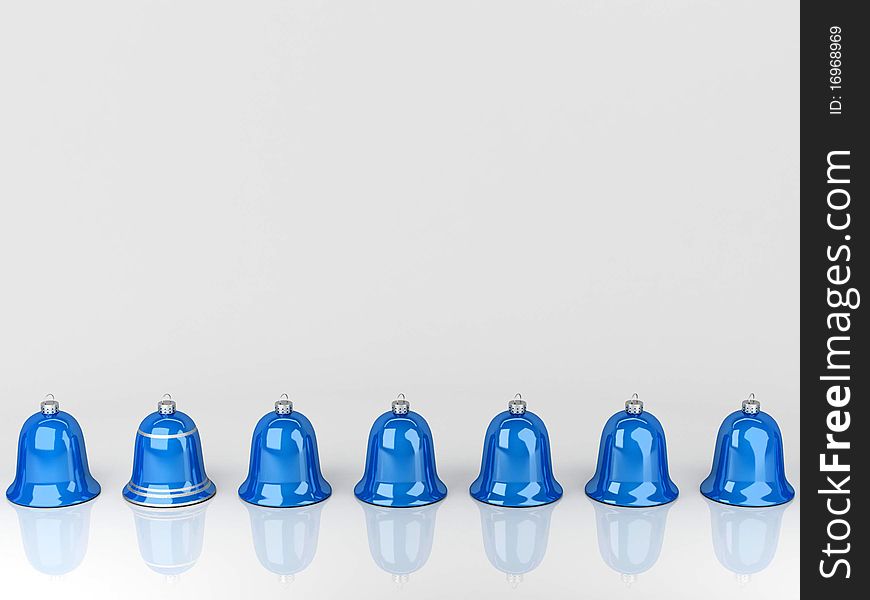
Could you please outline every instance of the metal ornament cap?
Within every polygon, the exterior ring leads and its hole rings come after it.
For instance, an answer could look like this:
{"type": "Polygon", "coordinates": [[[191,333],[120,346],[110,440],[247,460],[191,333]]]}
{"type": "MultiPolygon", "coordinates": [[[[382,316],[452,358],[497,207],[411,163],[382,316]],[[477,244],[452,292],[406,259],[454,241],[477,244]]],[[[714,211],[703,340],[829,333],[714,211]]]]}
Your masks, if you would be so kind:
{"type": "Polygon", "coordinates": [[[283,399],[276,402],[276,410],[264,415],[255,426],[252,438],[248,475],[237,491],[242,500],[260,506],[278,508],[300,507],[317,503],[326,499],[332,494],[332,488],[322,475],[315,431],[311,423],[302,413],[293,410],[289,400],[283,399]],[[288,409],[290,403],[290,412],[283,412],[288,409]]]}
{"type": "Polygon", "coordinates": [[[145,507],[178,507],[191,505],[210,499],[216,492],[215,484],[208,478],[205,470],[200,436],[194,421],[184,412],[176,410],[172,401],[172,412],[168,414],[168,398],[164,397],[157,410],[144,418],[140,425],[135,438],[132,477],[121,493],[126,501],[145,507]]]}
{"type": "Polygon", "coordinates": [[[275,402],[275,413],[282,415],[290,415],[293,411],[293,403],[289,399],[286,394],[282,394],[281,398],[275,402]]]}
{"type": "Polygon", "coordinates": [[[525,413],[527,409],[527,403],[522,398],[520,394],[517,394],[513,399],[509,401],[508,406],[508,412],[513,415],[521,415],[525,413]]]}
{"type": "Polygon", "coordinates": [[[101,493],[101,486],[90,474],[83,433],[79,424],[71,414],[61,411],[53,396],[49,395],[41,404],[40,411],[27,419],[22,426],[19,436],[17,462],[15,479],[6,492],[7,499],[17,505],[38,508],[57,508],[75,505],[91,500],[101,493]]]}
{"type": "Polygon", "coordinates": [[[40,412],[45,415],[53,415],[59,413],[59,404],[52,396],[51,399],[43,400],[40,404],[40,412]]]}
{"type": "Polygon", "coordinates": [[[711,471],[708,477],[701,483],[700,490],[704,496],[714,501],[738,507],[763,507],[783,504],[792,500],[796,494],[785,473],[782,434],[776,421],[769,414],[760,411],[760,404],[752,397],[744,401],[741,409],[732,413],[725,418],[718,431],[711,471]],[[750,410],[745,410],[748,403],[750,410]]]}
{"type": "Polygon", "coordinates": [[[447,487],[438,476],[436,467],[433,436],[428,423],[421,415],[413,411],[398,413],[391,410],[376,418],[369,435],[364,474],[353,490],[356,497],[364,502],[387,507],[411,507],[427,505],[441,500],[447,495],[447,487]]]}
{"type": "Polygon", "coordinates": [[[526,409],[526,403],[517,397],[509,402],[509,409],[495,416],[486,430],[480,471],[476,480],[470,485],[469,492],[474,499],[487,504],[506,507],[535,507],[555,502],[563,495],[563,487],[554,479],[548,433],[544,422],[534,413],[526,409]]]}
{"type": "Polygon", "coordinates": [[[170,394],[165,394],[162,399],[158,403],[158,408],[157,412],[161,415],[170,415],[176,412],[176,402],[172,400],[170,394]]]}
{"type": "Polygon", "coordinates": [[[752,415],[757,414],[761,411],[761,406],[760,402],[756,399],[754,394],[750,394],[749,398],[748,398],[742,402],[741,407],[742,412],[752,415]]]}
{"type": "Polygon", "coordinates": [[[393,414],[400,415],[407,415],[410,411],[410,404],[405,398],[404,394],[399,394],[398,398],[392,402],[391,409],[393,414]]]}
{"type": "Polygon", "coordinates": [[[586,494],[594,500],[614,506],[637,507],[649,507],[670,503],[678,497],[679,491],[669,476],[665,433],[659,420],[650,412],[644,411],[637,414],[624,410],[613,415],[606,423],[601,435],[596,472],[585,487],[586,494]]]}
{"type": "Polygon", "coordinates": [[[643,413],[644,406],[643,402],[638,398],[637,394],[634,394],[630,399],[625,402],[625,410],[628,414],[637,415],[643,413]]]}

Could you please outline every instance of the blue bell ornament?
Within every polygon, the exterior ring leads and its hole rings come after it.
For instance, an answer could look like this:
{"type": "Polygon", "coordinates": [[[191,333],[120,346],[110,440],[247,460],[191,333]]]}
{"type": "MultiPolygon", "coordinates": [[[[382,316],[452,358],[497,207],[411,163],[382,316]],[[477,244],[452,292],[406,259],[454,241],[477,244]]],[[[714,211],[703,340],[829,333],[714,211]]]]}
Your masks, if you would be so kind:
{"type": "Polygon", "coordinates": [[[752,393],[742,404],[741,409],[732,413],[725,418],[718,431],[711,473],[700,485],[701,494],[714,501],[740,507],[768,507],[786,503],[794,498],[795,490],[786,478],[783,453],[782,435],[777,423],[769,414],[762,412],[760,403],[752,393]]]}
{"type": "Polygon", "coordinates": [[[493,418],[486,431],[480,473],[470,487],[470,495],[480,502],[505,507],[532,507],[552,503],[562,497],[563,489],[555,479],[553,473],[548,433],[543,421],[535,414],[527,410],[525,402],[518,393],[508,404],[508,409],[493,418]]]}
{"type": "Polygon", "coordinates": [[[59,404],[50,393],[40,405],[40,411],[27,419],[21,429],[18,442],[17,462],[15,479],[6,492],[7,499],[14,504],[36,508],[57,508],[70,506],[92,500],[102,491],[99,483],[93,478],[89,470],[84,438],[80,425],[71,414],[59,410],[59,404]]]}
{"type": "Polygon", "coordinates": [[[650,412],[645,412],[643,402],[635,395],[625,403],[625,410],[615,414],[605,424],[600,441],[598,460],[595,474],[585,487],[586,494],[595,501],[616,506],[645,507],[661,505],[674,501],[680,492],[669,475],[665,436],[661,423],[650,412]]]}
{"type": "Polygon", "coordinates": [[[387,507],[415,507],[437,502],[446,496],[447,488],[437,475],[432,433],[425,419],[417,413],[410,411],[410,405],[401,394],[392,404],[392,409],[376,419],[369,434],[364,475],[354,488],[355,496],[364,502],[387,507]]]}
{"type": "Polygon", "coordinates": [[[176,507],[187,506],[207,500],[214,496],[216,489],[214,483],[207,476],[204,465],[200,436],[193,420],[183,412],[176,410],[176,404],[167,393],[158,404],[158,410],[148,416],[141,422],[135,438],[132,477],[122,491],[124,499],[134,504],[149,507],[176,507]]]}
{"type": "Polygon", "coordinates": [[[249,474],[238,490],[239,495],[244,501],[261,506],[278,508],[299,507],[321,502],[330,496],[332,489],[321,473],[317,442],[314,429],[311,423],[302,413],[293,410],[293,404],[284,393],[281,399],[275,402],[275,409],[261,418],[254,429],[250,455],[249,474]]]}

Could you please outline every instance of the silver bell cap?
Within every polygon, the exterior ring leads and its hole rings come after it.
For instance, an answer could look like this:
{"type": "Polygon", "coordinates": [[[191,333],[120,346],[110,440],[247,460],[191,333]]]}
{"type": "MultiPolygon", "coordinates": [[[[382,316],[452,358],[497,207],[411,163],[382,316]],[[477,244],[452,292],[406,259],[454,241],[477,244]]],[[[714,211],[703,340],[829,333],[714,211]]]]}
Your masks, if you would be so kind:
{"type": "Polygon", "coordinates": [[[275,412],[280,415],[288,415],[292,413],[293,409],[293,403],[289,399],[289,397],[286,393],[281,395],[280,399],[275,402],[275,412]]]}
{"type": "Polygon", "coordinates": [[[625,402],[625,411],[629,414],[634,415],[638,415],[642,413],[644,409],[644,405],[635,392],[630,399],[625,402]]]}
{"type": "Polygon", "coordinates": [[[405,399],[405,395],[400,393],[396,399],[392,401],[391,409],[394,415],[406,415],[410,410],[410,403],[405,399]]]}
{"type": "Polygon", "coordinates": [[[741,408],[742,412],[746,414],[753,415],[760,413],[761,406],[760,402],[755,398],[755,394],[751,393],[747,399],[742,402],[741,408]]]}
{"type": "Polygon", "coordinates": [[[522,395],[518,393],[515,397],[508,402],[508,409],[511,415],[521,415],[526,412],[527,404],[522,398],[522,395]]]}
{"type": "Polygon", "coordinates": [[[162,415],[173,415],[176,411],[176,402],[172,399],[170,394],[165,394],[162,398],[158,403],[158,407],[157,412],[162,415]]]}
{"type": "Polygon", "coordinates": [[[40,404],[40,412],[44,415],[53,415],[59,413],[59,403],[55,399],[54,394],[47,394],[44,399],[40,404]]]}

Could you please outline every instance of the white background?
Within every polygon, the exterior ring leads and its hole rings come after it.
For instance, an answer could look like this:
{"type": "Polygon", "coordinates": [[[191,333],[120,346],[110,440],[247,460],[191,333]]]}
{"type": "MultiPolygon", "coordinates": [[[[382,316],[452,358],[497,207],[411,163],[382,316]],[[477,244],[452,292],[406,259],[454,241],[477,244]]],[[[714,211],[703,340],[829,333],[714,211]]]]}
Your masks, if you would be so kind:
{"type": "Polygon", "coordinates": [[[34,569],[25,557],[15,509],[0,505],[0,578],[10,595],[55,593],[67,598],[238,595],[313,597],[655,597],[790,598],[798,596],[799,497],[785,512],[776,558],[742,587],[713,554],[709,510],[696,488],[709,469],[715,432],[722,418],[752,391],[782,426],[789,478],[799,488],[798,4],[786,1],[448,0],[439,2],[285,0],[268,2],[2,2],[0,10],[0,481],[12,482],[18,428],[48,391],[84,426],[92,471],[104,488],[92,507],[86,556],[60,583],[34,569]],[[363,512],[352,496],[370,423],[399,391],[428,419],[435,437],[439,470],[451,492],[439,510],[431,558],[399,591],[370,556],[363,512]],[[601,425],[635,391],[666,426],[673,478],[683,493],[669,512],[661,557],[629,588],[599,557],[594,509],[581,490],[593,471],[601,425]],[[466,492],[478,469],[484,428],[518,390],[550,427],[556,474],[566,493],[553,512],[546,558],[513,590],[485,557],[478,508],[466,492]],[[324,473],[336,492],[323,507],[316,558],[286,589],[255,557],[247,511],[235,494],[245,474],[251,429],[284,390],[317,427],[324,473]],[[131,509],[119,497],[129,474],[135,428],[164,392],[171,392],[202,432],[207,468],[219,491],[207,510],[203,551],[195,565],[170,585],[141,561],[131,509]]]}

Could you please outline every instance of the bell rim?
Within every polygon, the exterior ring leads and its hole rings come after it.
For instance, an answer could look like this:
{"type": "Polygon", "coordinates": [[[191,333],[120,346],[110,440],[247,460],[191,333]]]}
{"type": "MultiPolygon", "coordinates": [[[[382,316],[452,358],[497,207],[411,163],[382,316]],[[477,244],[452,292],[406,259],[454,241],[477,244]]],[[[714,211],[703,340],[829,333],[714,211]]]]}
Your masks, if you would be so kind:
{"type": "Polygon", "coordinates": [[[125,486],[122,491],[122,498],[127,502],[136,506],[152,509],[168,509],[186,507],[203,503],[213,498],[217,492],[217,487],[212,480],[210,481],[211,487],[210,493],[205,497],[186,502],[170,504],[160,504],[146,503],[133,500],[126,495],[125,490],[128,488],[125,486]]]}
{"type": "Polygon", "coordinates": [[[424,503],[419,504],[399,505],[394,505],[378,504],[378,503],[366,500],[354,493],[354,497],[359,501],[365,504],[380,508],[391,509],[416,509],[440,503],[447,497],[447,492],[439,499],[424,503]]]}
{"type": "Polygon", "coordinates": [[[472,499],[480,504],[492,507],[498,508],[528,510],[535,509],[556,504],[563,498],[564,493],[559,495],[558,497],[552,500],[538,504],[528,505],[495,504],[491,502],[488,502],[479,498],[473,494],[469,493],[469,494],[472,499]]]}
{"type": "MultiPolygon", "coordinates": [[[[449,491],[447,485],[438,477],[436,472],[435,477],[434,485],[432,489],[435,493],[428,494],[430,498],[440,493],[440,497],[430,501],[421,503],[403,504],[382,504],[365,498],[361,495],[365,490],[367,486],[365,484],[366,480],[365,476],[354,486],[353,491],[354,497],[367,504],[384,508],[418,508],[440,502],[447,497],[449,491]]],[[[405,494],[401,495],[405,497],[409,497],[405,494]]],[[[374,495],[370,491],[370,495],[374,495]]]]}
{"type": "Polygon", "coordinates": [[[289,509],[302,509],[322,504],[332,497],[332,491],[321,499],[302,504],[284,505],[279,506],[260,504],[246,499],[239,494],[237,495],[240,501],[247,505],[254,506],[258,508],[268,509],[272,509],[277,511],[289,509]]]}
{"type": "Polygon", "coordinates": [[[486,491],[482,489],[475,490],[475,486],[482,486],[482,474],[470,484],[468,491],[469,495],[476,501],[489,506],[508,508],[535,508],[555,503],[562,499],[564,495],[564,488],[555,478],[551,473],[552,479],[553,493],[545,495],[549,497],[555,496],[554,498],[545,502],[541,502],[533,504],[498,504],[482,499],[482,496],[488,495],[486,491]]]}
{"type": "Polygon", "coordinates": [[[125,501],[129,504],[137,507],[149,509],[155,509],[161,511],[166,509],[183,508],[202,504],[213,498],[215,494],[212,495],[200,500],[198,500],[186,503],[166,505],[161,505],[145,504],[134,501],[122,496],[125,501]]]}
{"type": "Polygon", "coordinates": [[[611,507],[635,509],[648,509],[672,504],[679,499],[679,491],[673,499],[664,502],[652,504],[640,505],[634,504],[636,505],[619,504],[607,502],[594,497],[584,490],[585,495],[591,500],[600,504],[611,507]]]}
{"type": "Polygon", "coordinates": [[[702,493],[704,499],[710,506],[710,504],[732,508],[739,510],[747,509],[748,510],[762,512],[779,507],[782,507],[787,505],[794,501],[797,494],[790,499],[786,501],[774,504],[766,505],[740,505],[725,503],[707,496],[702,493]]]}
{"type": "MultiPolygon", "coordinates": [[[[333,487],[320,473],[320,479],[322,483],[320,490],[324,495],[319,499],[299,504],[278,505],[262,504],[248,500],[242,490],[251,485],[249,482],[249,478],[242,482],[237,490],[237,495],[239,499],[247,504],[263,508],[272,508],[276,509],[293,508],[303,508],[324,502],[333,495],[333,487]]],[[[262,489],[255,483],[254,489],[262,489]]],[[[297,483],[298,482],[287,482],[281,485],[297,483]]]]}
{"type": "Polygon", "coordinates": [[[37,506],[19,503],[13,500],[7,495],[6,498],[7,502],[21,508],[39,510],[51,510],[67,508],[82,505],[92,501],[101,495],[102,491],[101,487],[94,495],[82,500],[77,501],[72,503],[53,506],[37,506]]]}
{"type": "Polygon", "coordinates": [[[795,491],[790,498],[781,502],[766,504],[737,504],[726,502],[708,495],[702,491],[699,490],[700,494],[706,499],[717,504],[718,504],[739,509],[765,509],[788,504],[792,502],[797,495],[795,491]]]}

